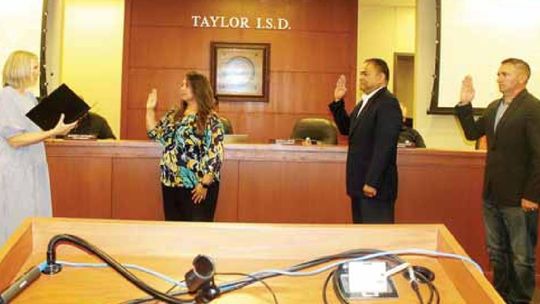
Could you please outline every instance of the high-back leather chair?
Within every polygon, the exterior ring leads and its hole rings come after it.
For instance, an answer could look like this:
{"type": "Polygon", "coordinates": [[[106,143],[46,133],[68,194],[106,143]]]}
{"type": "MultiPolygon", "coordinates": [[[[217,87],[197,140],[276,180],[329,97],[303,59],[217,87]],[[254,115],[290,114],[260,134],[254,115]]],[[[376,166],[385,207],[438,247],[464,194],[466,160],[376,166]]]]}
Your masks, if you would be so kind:
{"type": "Polygon", "coordinates": [[[220,116],[220,120],[223,125],[224,129],[224,134],[234,134],[232,124],[229,119],[226,118],[222,116],[220,116]]]}
{"type": "Polygon", "coordinates": [[[304,139],[308,137],[313,140],[317,140],[325,144],[329,144],[336,145],[338,141],[337,139],[338,131],[336,125],[331,121],[327,119],[321,118],[303,118],[296,121],[293,130],[291,137],[295,139],[304,139]]]}

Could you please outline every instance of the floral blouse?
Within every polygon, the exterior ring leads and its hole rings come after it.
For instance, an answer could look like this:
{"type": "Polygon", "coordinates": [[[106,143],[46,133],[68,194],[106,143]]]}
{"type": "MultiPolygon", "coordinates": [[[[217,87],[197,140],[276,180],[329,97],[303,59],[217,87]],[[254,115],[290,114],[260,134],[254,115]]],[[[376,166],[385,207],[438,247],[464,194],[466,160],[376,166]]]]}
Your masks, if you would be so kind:
{"type": "Polygon", "coordinates": [[[223,143],[224,131],[223,126],[218,116],[214,113],[209,115],[204,133],[201,136],[196,133],[197,114],[191,114],[186,115],[180,120],[175,120],[176,109],[167,112],[156,125],[156,127],[148,132],[148,136],[152,139],[160,143],[164,148],[162,157],[160,163],[160,179],[163,185],[170,187],[175,187],[194,188],[202,179],[205,174],[212,173],[215,182],[220,180],[220,171],[223,160],[223,143]]]}

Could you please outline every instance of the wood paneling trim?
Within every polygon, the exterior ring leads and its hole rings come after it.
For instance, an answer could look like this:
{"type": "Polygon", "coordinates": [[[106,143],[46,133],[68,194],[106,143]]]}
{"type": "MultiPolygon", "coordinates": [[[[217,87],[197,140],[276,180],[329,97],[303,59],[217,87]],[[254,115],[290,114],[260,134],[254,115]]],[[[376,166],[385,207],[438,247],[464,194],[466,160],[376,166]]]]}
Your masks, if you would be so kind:
{"type": "MultiPolygon", "coordinates": [[[[47,156],[62,157],[98,156],[123,158],[142,157],[161,157],[161,148],[159,144],[149,140],[140,141],[132,140],[121,140],[117,141],[109,140],[87,141],[61,140],[47,140],[46,145],[47,156]]],[[[225,151],[227,159],[266,160],[283,160],[283,157],[293,153],[299,153],[311,157],[310,160],[322,160],[326,159],[335,160],[339,158],[343,161],[347,151],[347,146],[315,145],[311,146],[267,144],[225,144],[225,151]],[[273,157],[273,152],[284,153],[273,157]],[[341,155],[336,157],[327,155],[341,155]]],[[[464,162],[472,160],[474,164],[482,164],[485,159],[485,152],[479,151],[452,151],[425,149],[400,149],[398,151],[398,164],[407,166],[429,164],[437,164],[441,166],[449,166],[456,167],[455,160],[464,162]],[[441,159],[450,159],[447,161],[441,161],[441,159]],[[429,160],[434,158],[434,162],[429,160]]],[[[288,160],[297,160],[297,156],[291,156],[288,160]]]]}
{"type": "Polygon", "coordinates": [[[121,118],[120,138],[125,138],[128,131],[127,126],[127,117],[122,113],[127,113],[128,100],[129,76],[130,48],[126,42],[131,40],[131,36],[130,35],[131,31],[132,13],[132,0],[126,0],[124,6],[125,4],[124,13],[124,42],[122,64],[122,85],[121,102],[122,100],[121,109],[121,118]]]}
{"type": "Polygon", "coordinates": [[[0,291],[4,291],[17,276],[21,267],[16,265],[22,265],[30,256],[34,250],[33,241],[33,223],[34,219],[27,218],[6,242],[5,244],[0,244],[0,291]]]}
{"type": "Polygon", "coordinates": [[[109,140],[87,141],[53,140],[46,141],[46,151],[48,157],[107,157],[135,158],[144,157],[161,157],[161,148],[158,144],[149,140],[145,141],[119,141],[109,140]]]}

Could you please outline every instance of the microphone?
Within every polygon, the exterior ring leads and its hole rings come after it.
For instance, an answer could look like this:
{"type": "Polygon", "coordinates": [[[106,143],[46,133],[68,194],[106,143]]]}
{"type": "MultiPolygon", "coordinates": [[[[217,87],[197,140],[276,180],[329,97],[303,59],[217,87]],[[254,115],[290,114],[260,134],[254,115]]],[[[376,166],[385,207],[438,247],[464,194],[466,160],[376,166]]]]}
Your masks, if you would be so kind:
{"type": "Polygon", "coordinates": [[[220,295],[221,292],[219,288],[215,285],[214,280],[215,269],[214,262],[209,257],[202,255],[198,255],[193,261],[193,269],[189,271],[185,274],[185,282],[190,294],[195,294],[194,299],[195,303],[198,304],[208,303],[220,295]]]}
{"type": "Polygon", "coordinates": [[[10,302],[14,298],[31,284],[39,278],[41,274],[41,270],[37,265],[29,270],[24,274],[17,279],[13,284],[3,291],[0,295],[0,304],[6,304],[10,302]]]}
{"type": "Polygon", "coordinates": [[[214,274],[215,269],[213,261],[208,257],[203,255],[198,255],[193,261],[193,269],[185,274],[185,280],[187,288],[190,293],[194,293],[206,285],[213,280],[214,274]]]}

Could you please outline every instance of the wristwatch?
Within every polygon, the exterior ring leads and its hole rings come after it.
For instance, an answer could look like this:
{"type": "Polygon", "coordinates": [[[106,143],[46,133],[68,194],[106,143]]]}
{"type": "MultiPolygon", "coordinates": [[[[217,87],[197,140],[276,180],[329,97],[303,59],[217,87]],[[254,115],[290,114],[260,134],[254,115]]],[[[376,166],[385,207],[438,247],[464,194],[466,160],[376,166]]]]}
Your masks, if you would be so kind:
{"type": "Polygon", "coordinates": [[[206,189],[208,189],[210,185],[209,184],[201,183],[202,187],[206,189]]]}

